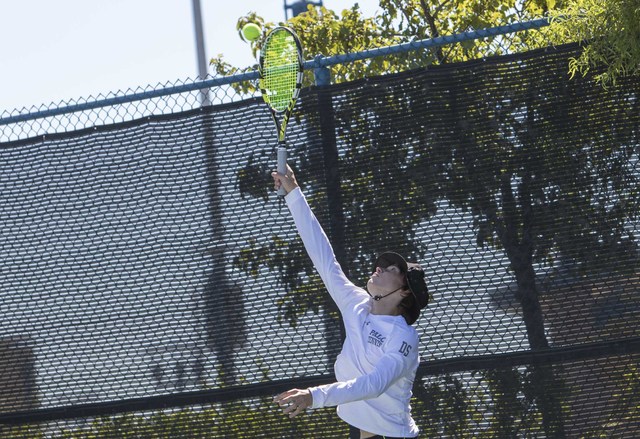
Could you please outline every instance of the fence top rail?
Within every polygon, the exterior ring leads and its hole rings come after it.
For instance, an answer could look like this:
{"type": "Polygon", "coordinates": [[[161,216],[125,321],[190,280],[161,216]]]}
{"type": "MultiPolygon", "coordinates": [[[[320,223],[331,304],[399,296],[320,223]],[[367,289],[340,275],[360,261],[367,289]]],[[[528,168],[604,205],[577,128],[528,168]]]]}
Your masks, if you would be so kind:
{"type": "MultiPolygon", "coordinates": [[[[534,20],[470,31],[444,36],[377,48],[349,54],[343,54],[326,57],[320,56],[304,62],[304,70],[310,70],[319,69],[340,64],[378,57],[384,55],[404,53],[414,50],[427,49],[467,41],[502,35],[527,30],[534,30],[547,26],[551,23],[547,17],[534,20]]],[[[4,117],[0,117],[0,126],[95,109],[183,93],[214,88],[239,82],[259,79],[259,72],[255,70],[228,76],[202,80],[197,80],[191,83],[123,95],[31,112],[4,117]]]]}

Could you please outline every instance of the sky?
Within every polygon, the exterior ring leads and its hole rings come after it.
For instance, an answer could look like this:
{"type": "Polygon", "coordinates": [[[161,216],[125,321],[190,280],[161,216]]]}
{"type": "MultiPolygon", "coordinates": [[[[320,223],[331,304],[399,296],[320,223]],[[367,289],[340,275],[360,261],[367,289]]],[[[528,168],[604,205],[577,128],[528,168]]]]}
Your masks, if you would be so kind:
{"type": "MultiPolygon", "coordinates": [[[[198,70],[196,50],[192,0],[0,0],[0,114],[6,111],[96,96],[140,87],[153,86],[197,77],[198,70]]],[[[234,66],[243,67],[255,64],[249,45],[240,39],[235,28],[238,18],[254,10],[267,21],[284,21],[284,4],[292,4],[296,0],[200,0],[204,33],[204,43],[207,60],[219,54],[234,66]]],[[[324,6],[337,12],[352,6],[356,0],[324,0],[324,6]]],[[[374,16],[379,9],[377,0],[358,0],[364,16],[374,16]]]]}

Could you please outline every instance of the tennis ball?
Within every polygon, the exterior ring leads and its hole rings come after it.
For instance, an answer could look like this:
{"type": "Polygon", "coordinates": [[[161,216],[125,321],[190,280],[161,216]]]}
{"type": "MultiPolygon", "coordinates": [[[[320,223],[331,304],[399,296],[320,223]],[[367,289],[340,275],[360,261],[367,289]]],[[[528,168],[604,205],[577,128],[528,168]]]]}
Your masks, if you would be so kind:
{"type": "Polygon", "coordinates": [[[261,28],[257,25],[253,23],[247,23],[242,29],[242,33],[244,37],[247,41],[251,41],[255,40],[260,36],[261,32],[261,28]]]}

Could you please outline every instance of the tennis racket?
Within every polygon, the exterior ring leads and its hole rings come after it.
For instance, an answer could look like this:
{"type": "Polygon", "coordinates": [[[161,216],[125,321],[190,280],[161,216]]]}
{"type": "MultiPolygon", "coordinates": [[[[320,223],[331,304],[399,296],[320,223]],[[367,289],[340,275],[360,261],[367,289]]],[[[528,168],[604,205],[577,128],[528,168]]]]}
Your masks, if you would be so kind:
{"type": "MultiPolygon", "coordinates": [[[[287,152],[285,140],[286,127],[294,107],[302,85],[303,69],[302,46],[296,34],[290,29],[286,27],[277,27],[268,33],[264,41],[260,52],[259,67],[259,83],[263,99],[267,104],[276,127],[278,139],[277,158],[277,171],[283,175],[286,171],[287,152]]],[[[281,187],[277,193],[283,197],[287,192],[281,187]]]]}

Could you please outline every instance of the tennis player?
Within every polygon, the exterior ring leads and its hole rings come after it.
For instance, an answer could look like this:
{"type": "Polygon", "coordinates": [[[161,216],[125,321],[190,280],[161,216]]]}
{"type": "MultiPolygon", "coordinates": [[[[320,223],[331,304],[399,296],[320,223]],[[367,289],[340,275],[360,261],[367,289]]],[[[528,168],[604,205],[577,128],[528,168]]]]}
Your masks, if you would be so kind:
{"type": "Polygon", "coordinates": [[[419,431],[411,415],[410,400],[419,359],[419,336],[413,325],[429,300],[423,269],[419,265],[409,263],[397,253],[385,252],[378,257],[365,289],[360,288],[347,279],[336,259],[328,239],[309,206],[297,183],[291,168],[287,166],[286,174],[272,173],[276,190],[283,186],[287,194],[285,199],[307,252],[320,275],[329,293],[341,312],[347,336],[334,367],[337,382],[305,389],[292,389],[276,396],[274,400],[288,416],[295,417],[307,409],[336,406],[339,417],[350,425],[352,432],[359,430],[359,437],[373,439],[416,438],[419,431]]]}

